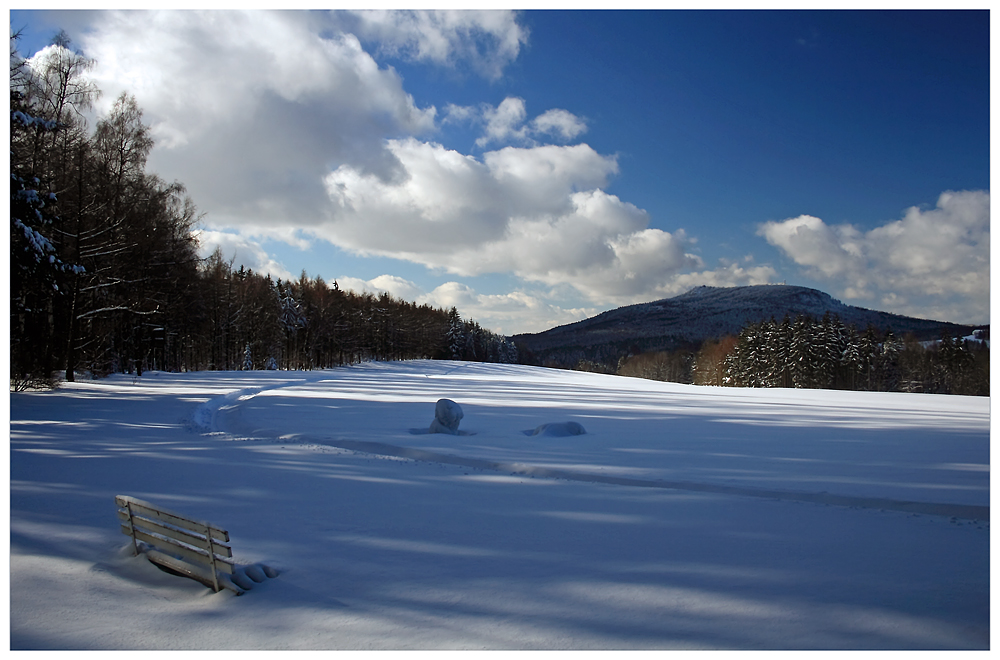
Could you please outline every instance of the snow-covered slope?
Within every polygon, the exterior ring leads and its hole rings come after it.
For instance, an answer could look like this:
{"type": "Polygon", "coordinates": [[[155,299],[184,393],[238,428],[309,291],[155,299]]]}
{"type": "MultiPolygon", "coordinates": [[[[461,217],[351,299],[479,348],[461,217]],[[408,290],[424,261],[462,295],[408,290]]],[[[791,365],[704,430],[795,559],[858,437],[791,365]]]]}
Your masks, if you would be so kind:
{"type": "Polygon", "coordinates": [[[989,648],[989,416],[988,399],[890,393],[717,389],[517,366],[443,362],[366,364],[330,371],[164,374],[67,384],[53,392],[11,394],[11,648],[317,648],[321,649],[714,648],[989,648]],[[131,554],[129,540],[118,532],[112,498],[128,494],[228,527],[239,563],[273,565],[282,573],[238,598],[165,573],[131,554]],[[464,410],[460,435],[427,434],[437,398],[453,398],[464,410]],[[539,424],[576,421],[588,433],[574,436],[529,435],[539,424]]]}

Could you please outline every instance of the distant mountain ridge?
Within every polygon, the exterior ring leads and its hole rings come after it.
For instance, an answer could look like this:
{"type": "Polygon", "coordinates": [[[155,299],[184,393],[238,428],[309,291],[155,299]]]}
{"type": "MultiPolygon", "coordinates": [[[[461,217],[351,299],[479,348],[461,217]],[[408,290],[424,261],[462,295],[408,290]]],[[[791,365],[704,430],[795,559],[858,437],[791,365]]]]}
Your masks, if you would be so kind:
{"type": "Polygon", "coordinates": [[[817,319],[828,313],[835,315],[846,325],[853,325],[861,332],[871,325],[883,332],[890,328],[898,337],[911,333],[921,340],[937,339],[946,330],[958,336],[970,334],[975,327],[909,317],[847,305],[818,290],[794,285],[757,285],[736,287],[700,286],[676,297],[621,307],[584,320],[538,333],[515,335],[512,339],[529,360],[536,363],[553,362],[568,367],[580,360],[606,361],[628,353],[695,348],[708,339],[737,334],[748,324],[774,318],[779,321],[785,316],[807,315],[817,319]]]}

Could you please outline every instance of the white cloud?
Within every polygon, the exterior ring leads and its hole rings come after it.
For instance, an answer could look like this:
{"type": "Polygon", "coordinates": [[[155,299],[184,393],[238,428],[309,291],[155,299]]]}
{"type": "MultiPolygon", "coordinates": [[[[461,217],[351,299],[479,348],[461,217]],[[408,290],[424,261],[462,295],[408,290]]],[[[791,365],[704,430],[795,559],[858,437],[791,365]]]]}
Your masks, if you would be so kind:
{"type": "Polygon", "coordinates": [[[486,239],[502,235],[504,218],[486,167],[474,159],[436,145],[408,139],[388,141],[387,148],[402,166],[399,175],[388,180],[345,164],[326,177],[327,190],[335,206],[334,221],[317,230],[317,235],[339,246],[362,253],[392,256],[434,266],[438,255],[448,254],[461,244],[477,244],[486,239]]]}
{"type": "Polygon", "coordinates": [[[822,277],[831,278],[843,276],[853,269],[860,259],[863,259],[858,242],[859,232],[851,225],[828,226],[819,218],[807,215],[802,215],[779,222],[769,222],[764,224],[758,233],[766,238],[771,244],[781,248],[799,264],[816,270],[822,277]]]}
{"type": "Polygon", "coordinates": [[[839,295],[849,300],[869,301],[888,311],[949,320],[989,321],[990,230],[990,196],[988,191],[943,192],[934,209],[910,207],[901,219],[864,232],[849,224],[829,226],[819,218],[805,216],[764,223],[757,232],[807,270],[807,274],[840,287],[839,295]]]}
{"type": "Polygon", "coordinates": [[[593,302],[610,303],[650,294],[664,280],[681,271],[702,265],[698,258],[686,253],[687,241],[683,232],[670,233],[648,227],[648,217],[644,211],[600,190],[569,194],[569,208],[559,215],[520,216],[511,219],[504,239],[486,244],[479,249],[456,254],[455,258],[469,268],[489,269],[495,272],[510,270],[523,279],[551,285],[568,283],[593,302]]]}
{"type": "Polygon", "coordinates": [[[507,148],[484,154],[482,161],[413,138],[388,141],[387,148],[401,165],[401,174],[388,180],[343,165],[327,177],[327,188],[337,209],[333,221],[315,230],[317,235],[341,247],[357,252],[403,259],[466,276],[509,271],[522,279],[549,285],[570,284],[594,302],[611,302],[655,292],[679,272],[702,266],[701,260],[687,252],[689,241],[683,231],[671,233],[650,227],[647,213],[601,190],[618,167],[614,157],[601,156],[587,145],[507,148]]]}
{"type": "Polygon", "coordinates": [[[243,236],[227,232],[208,230],[196,230],[196,234],[199,242],[199,256],[203,258],[210,256],[216,249],[220,249],[223,259],[227,262],[232,261],[233,268],[237,270],[242,266],[255,272],[263,274],[270,274],[272,278],[286,280],[295,278],[280,262],[273,259],[260,244],[243,236]]]}
{"type": "Polygon", "coordinates": [[[388,293],[396,299],[411,302],[418,301],[424,294],[423,290],[413,282],[397,276],[384,274],[370,280],[364,280],[349,276],[336,278],[336,282],[340,288],[350,290],[361,294],[370,293],[378,295],[388,293]]]}
{"type": "Polygon", "coordinates": [[[382,147],[385,134],[418,134],[435,130],[436,108],[418,108],[395,71],[380,67],[351,34],[333,30],[325,12],[119,11],[97,14],[89,30],[78,36],[86,53],[98,61],[92,76],[104,92],[105,107],[124,89],[134,94],[158,143],[150,157],[150,168],[165,178],[182,180],[212,226],[267,231],[277,223],[305,226],[318,222],[329,210],[322,179],[331,163],[348,162],[363,171],[391,172],[396,165],[382,147]]]}
{"type": "Polygon", "coordinates": [[[494,80],[501,76],[504,68],[517,57],[523,44],[527,42],[528,30],[518,23],[516,12],[501,10],[393,11],[377,10],[352,12],[356,22],[351,27],[363,38],[378,40],[381,52],[412,60],[452,67],[462,64],[470,66],[478,73],[494,80]]]}
{"type": "Polygon", "coordinates": [[[602,156],[586,144],[568,146],[547,145],[529,148],[508,147],[483,154],[483,161],[494,184],[499,187],[510,215],[564,214],[572,208],[571,195],[578,191],[596,190],[606,187],[611,176],[618,173],[617,159],[612,156],[602,156]]]}
{"type": "Polygon", "coordinates": [[[595,307],[581,307],[569,308],[551,303],[543,293],[524,291],[516,291],[500,294],[480,294],[467,285],[456,282],[447,282],[420,298],[421,302],[446,309],[455,306],[464,318],[474,320],[492,331],[508,335],[543,331],[557,326],[575,322],[596,315],[603,310],[595,307]]]}
{"type": "Polygon", "coordinates": [[[400,174],[388,180],[345,164],[327,176],[326,185],[335,207],[334,220],[316,233],[334,244],[354,251],[406,259],[432,267],[440,266],[461,274],[487,272],[475,264],[465,264],[454,255],[468,245],[479,249],[485,242],[502,241],[512,218],[524,215],[563,214],[573,209],[570,196],[576,186],[601,186],[617,167],[615,160],[601,156],[585,145],[506,150],[486,154],[484,162],[438,145],[411,139],[387,141],[387,149],[400,165],[400,174]]]}
{"type": "Polygon", "coordinates": [[[563,109],[551,109],[527,123],[527,111],[524,99],[517,97],[507,97],[496,108],[486,103],[477,107],[449,105],[446,109],[446,122],[452,123],[463,122],[483,123],[483,135],[476,140],[476,146],[483,147],[492,144],[512,143],[533,146],[537,144],[536,138],[553,137],[565,142],[572,140],[587,130],[586,121],[563,109]]]}
{"type": "Polygon", "coordinates": [[[460,106],[450,103],[446,105],[441,121],[444,124],[473,122],[478,120],[480,115],[481,110],[473,106],[460,106]]]}
{"type": "Polygon", "coordinates": [[[552,109],[539,116],[532,122],[534,131],[538,133],[554,135],[568,141],[573,139],[587,130],[586,124],[582,119],[563,109],[552,109]]]}
{"type": "Polygon", "coordinates": [[[483,110],[483,118],[485,122],[484,135],[475,142],[479,146],[484,146],[492,142],[522,141],[527,137],[527,127],[522,126],[527,115],[524,100],[516,97],[507,97],[497,108],[487,107],[483,110]]]}
{"type": "Polygon", "coordinates": [[[697,286],[727,287],[756,285],[773,283],[778,275],[770,265],[752,265],[752,257],[746,257],[746,266],[735,263],[722,263],[718,269],[678,274],[658,289],[661,298],[672,297],[683,293],[697,286]]]}

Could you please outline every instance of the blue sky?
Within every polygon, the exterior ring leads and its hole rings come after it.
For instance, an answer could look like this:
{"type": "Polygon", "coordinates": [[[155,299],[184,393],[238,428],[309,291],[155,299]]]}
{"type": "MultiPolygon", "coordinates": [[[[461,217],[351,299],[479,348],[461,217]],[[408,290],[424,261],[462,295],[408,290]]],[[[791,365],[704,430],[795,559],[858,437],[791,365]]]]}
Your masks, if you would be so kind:
{"type": "Polygon", "coordinates": [[[622,305],[677,295],[700,284],[724,286],[784,282],[819,288],[849,304],[941,320],[984,324],[989,318],[989,12],[719,11],[561,11],[428,13],[264,12],[239,13],[11,11],[11,28],[25,28],[20,50],[27,56],[44,47],[60,27],[97,63],[91,74],[104,92],[98,111],[108,108],[122,90],[135,95],[157,140],[148,166],[164,178],[184,183],[201,212],[204,251],[221,246],[227,257],[278,277],[307,275],[459,311],[500,333],[538,331],[622,305]]]}

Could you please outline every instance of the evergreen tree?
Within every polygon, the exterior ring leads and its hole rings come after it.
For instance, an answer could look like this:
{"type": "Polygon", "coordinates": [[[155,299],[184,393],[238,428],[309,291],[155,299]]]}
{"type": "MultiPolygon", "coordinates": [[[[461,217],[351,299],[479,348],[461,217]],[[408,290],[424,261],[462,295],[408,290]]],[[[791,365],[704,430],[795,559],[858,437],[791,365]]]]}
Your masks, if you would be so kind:
{"type": "Polygon", "coordinates": [[[774,367],[773,382],[775,386],[785,388],[793,388],[792,371],[792,352],[793,330],[791,319],[786,314],[774,334],[774,367]]]}
{"type": "MultiPolygon", "coordinates": [[[[286,364],[286,368],[291,369],[296,367],[296,360],[299,356],[297,340],[300,330],[307,326],[307,320],[300,303],[296,298],[293,293],[291,284],[283,286],[280,280],[276,284],[275,292],[278,297],[279,316],[278,321],[284,334],[286,364]]],[[[299,361],[297,366],[301,366],[301,361],[299,361]]]]}
{"type": "Polygon", "coordinates": [[[803,316],[798,316],[792,327],[792,339],[789,352],[791,357],[791,379],[795,388],[809,388],[814,386],[814,359],[812,341],[812,325],[809,319],[803,316]]]}
{"type": "Polygon", "coordinates": [[[447,342],[450,359],[455,360],[461,360],[464,353],[466,341],[465,334],[465,325],[458,313],[456,308],[452,307],[448,314],[448,321],[447,342]]]}
{"type": "Polygon", "coordinates": [[[841,364],[847,377],[845,386],[852,390],[859,390],[859,378],[864,371],[864,361],[862,357],[861,346],[856,332],[853,326],[846,331],[846,340],[843,352],[841,358],[841,364]]]}
{"type": "Polygon", "coordinates": [[[864,335],[860,338],[858,348],[860,363],[859,369],[862,376],[862,389],[871,391],[876,389],[876,376],[875,369],[881,349],[880,342],[877,331],[873,326],[869,325],[864,335]]]}
{"type": "Polygon", "coordinates": [[[902,344],[888,328],[881,344],[881,349],[877,354],[874,367],[876,384],[876,388],[880,391],[898,391],[900,383],[900,374],[898,360],[902,344]]]}

